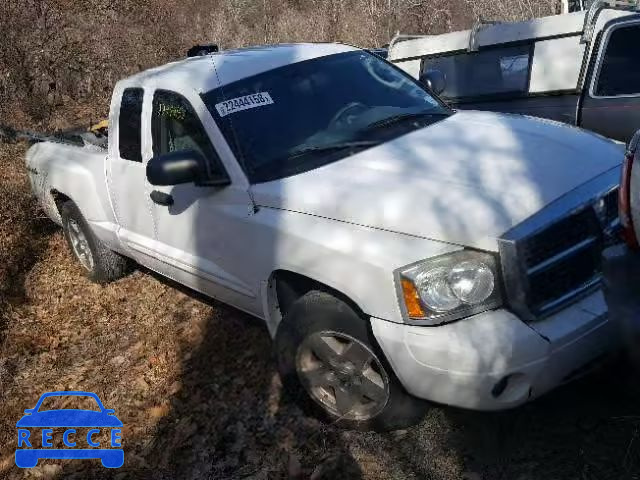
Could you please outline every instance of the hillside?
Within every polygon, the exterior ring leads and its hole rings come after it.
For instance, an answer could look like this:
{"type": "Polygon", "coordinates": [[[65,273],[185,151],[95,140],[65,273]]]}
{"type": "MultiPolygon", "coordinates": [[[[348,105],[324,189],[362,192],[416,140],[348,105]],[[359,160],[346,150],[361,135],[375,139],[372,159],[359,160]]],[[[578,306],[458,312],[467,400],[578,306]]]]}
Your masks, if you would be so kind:
{"type": "Polygon", "coordinates": [[[111,89],[118,79],[143,69],[183,57],[190,46],[200,43],[218,43],[224,48],[269,43],[300,41],[338,41],[365,47],[380,46],[388,42],[395,32],[412,33],[437,33],[470,27],[476,17],[495,19],[521,19],[553,13],[553,0],[338,0],[86,0],[3,0],[0,4],[0,73],[0,123],[25,128],[53,130],[88,124],[107,113],[111,89]]]}

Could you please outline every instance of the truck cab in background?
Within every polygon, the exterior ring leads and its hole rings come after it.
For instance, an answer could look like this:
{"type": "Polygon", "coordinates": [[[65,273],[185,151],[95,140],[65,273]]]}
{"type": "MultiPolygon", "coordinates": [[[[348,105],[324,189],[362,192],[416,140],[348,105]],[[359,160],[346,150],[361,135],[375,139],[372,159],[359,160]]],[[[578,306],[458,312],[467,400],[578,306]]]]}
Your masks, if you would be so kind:
{"type": "Polygon", "coordinates": [[[640,13],[629,9],[607,7],[603,2],[595,2],[588,10],[513,23],[478,22],[472,30],[432,36],[397,36],[390,44],[389,60],[416,78],[438,87],[435,91],[453,107],[459,109],[485,110],[529,115],[559,121],[584,128],[618,141],[628,142],[640,125],[640,64],[636,42],[640,35],[640,13]]]}
{"type": "MultiPolygon", "coordinates": [[[[563,14],[576,12],[589,9],[597,0],[558,0],[556,7],[557,14],[563,14]]],[[[607,6],[614,7],[632,8],[638,6],[638,0],[610,0],[602,2],[607,6]]]]}

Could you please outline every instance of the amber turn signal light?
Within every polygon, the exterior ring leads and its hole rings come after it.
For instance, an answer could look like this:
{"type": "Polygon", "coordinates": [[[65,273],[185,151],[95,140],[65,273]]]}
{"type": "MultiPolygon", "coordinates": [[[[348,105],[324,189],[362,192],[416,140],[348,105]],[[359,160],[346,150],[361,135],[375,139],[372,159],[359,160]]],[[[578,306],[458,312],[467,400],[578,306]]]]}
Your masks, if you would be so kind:
{"type": "Polygon", "coordinates": [[[401,280],[404,301],[407,311],[409,317],[414,318],[422,318],[426,315],[422,307],[418,293],[413,282],[403,277],[401,280]]]}

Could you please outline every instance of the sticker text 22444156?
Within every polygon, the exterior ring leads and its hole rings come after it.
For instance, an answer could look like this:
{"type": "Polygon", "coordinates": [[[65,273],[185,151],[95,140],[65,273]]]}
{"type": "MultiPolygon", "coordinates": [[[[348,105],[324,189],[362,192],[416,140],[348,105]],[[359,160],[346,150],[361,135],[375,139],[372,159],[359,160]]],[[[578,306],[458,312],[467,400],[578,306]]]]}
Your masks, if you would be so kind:
{"type": "Polygon", "coordinates": [[[253,94],[235,98],[216,104],[215,107],[219,115],[222,117],[236,112],[269,105],[274,103],[268,92],[261,92],[253,94]]]}

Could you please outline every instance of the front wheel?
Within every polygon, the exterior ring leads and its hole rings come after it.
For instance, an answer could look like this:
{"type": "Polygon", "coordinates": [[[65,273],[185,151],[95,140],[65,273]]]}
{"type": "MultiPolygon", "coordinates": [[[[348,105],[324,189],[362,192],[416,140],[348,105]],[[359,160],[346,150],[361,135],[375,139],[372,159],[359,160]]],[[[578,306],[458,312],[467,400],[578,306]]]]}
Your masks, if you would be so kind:
{"type": "Polygon", "coordinates": [[[427,407],[427,403],[408,394],[400,384],[377,345],[368,326],[368,322],[345,302],[328,293],[320,291],[311,291],[294,303],[280,325],[276,337],[276,351],[279,369],[286,392],[292,396],[302,408],[314,415],[347,428],[384,431],[405,428],[416,423],[422,418],[427,407]]]}

